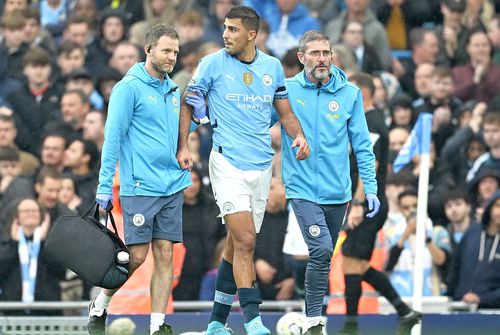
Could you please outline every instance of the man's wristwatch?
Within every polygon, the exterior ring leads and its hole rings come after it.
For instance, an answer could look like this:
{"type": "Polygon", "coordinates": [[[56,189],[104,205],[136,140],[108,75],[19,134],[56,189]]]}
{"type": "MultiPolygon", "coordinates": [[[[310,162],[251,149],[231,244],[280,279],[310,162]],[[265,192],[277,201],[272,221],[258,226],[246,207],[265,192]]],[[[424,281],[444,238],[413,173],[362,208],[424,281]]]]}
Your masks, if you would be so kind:
{"type": "Polygon", "coordinates": [[[363,206],[364,204],[364,200],[356,199],[352,199],[351,204],[353,206],[363,206]]]}

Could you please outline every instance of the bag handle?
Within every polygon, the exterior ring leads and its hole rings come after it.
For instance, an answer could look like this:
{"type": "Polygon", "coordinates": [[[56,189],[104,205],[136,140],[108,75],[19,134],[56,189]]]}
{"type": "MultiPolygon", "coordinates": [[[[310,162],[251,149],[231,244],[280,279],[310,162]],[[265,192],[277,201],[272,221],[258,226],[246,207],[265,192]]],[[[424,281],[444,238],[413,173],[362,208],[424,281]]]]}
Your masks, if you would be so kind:
{"type": "MultiPolygon", "coordinates": [[[[99,210],[100,206],[97,202],[95,202],[88,211],[83,214],[83,217],[87,217],[91,216],[98,222],[100,222],[99,210]],[[90,214],[93,212],[93,215],[90,214]]],[[[108,218],[109,217],[112,226],[115,234],[119,236],[115,221],[112,212],[113,208],[111,204],[110,210],[106,210],[105,220],[105,224],[106,225],[102,226],[107,228],[108,218]]]]}

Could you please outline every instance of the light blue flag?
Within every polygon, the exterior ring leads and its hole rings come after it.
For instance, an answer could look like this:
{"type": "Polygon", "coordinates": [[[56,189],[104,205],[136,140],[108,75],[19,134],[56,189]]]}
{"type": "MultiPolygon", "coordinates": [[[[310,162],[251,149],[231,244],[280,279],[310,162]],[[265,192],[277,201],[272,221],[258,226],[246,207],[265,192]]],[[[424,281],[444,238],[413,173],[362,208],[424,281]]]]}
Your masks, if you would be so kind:
{"type": "Polygon", "coordinates": [[[429,153],[430,148],[432,125],[432,119],[433,115],[429,113],[420,113],[416,123],[413,128],[410,135],[404,145],[399,152],[393,164],[393,171],[397,173],[406,165],[410,162],[413,157],[422,153],[429,153]]]}

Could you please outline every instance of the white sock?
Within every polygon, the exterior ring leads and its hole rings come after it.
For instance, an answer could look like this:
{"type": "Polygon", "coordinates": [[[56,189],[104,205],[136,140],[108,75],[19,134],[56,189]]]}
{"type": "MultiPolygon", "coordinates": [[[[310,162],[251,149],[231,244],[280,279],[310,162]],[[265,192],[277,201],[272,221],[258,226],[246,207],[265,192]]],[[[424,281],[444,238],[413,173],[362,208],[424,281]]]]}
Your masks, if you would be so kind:
{"type": "Polygon", "coordinates": [[[165,314],[163,313],[151,313],[150,324],[150,335],[152,335],[154,332],[159,330],[160,326],[162,326],[165,322],[165,314]]]}
{"type": "Polygon", "coordinates": [[[320,324],[324,326],[324,321],[322,317],[323,316],[309,317],[306,316],[304,320],[304,328],[303,326],[302,333],[305,334],[311,328],[320,324]]]}
{"type": "Polygon", "coordinates": [[[95,303],[95,307],[107,310],[109,307],[110,302],[112,298],[112,296],[107,296],[101,289],[101,291],[96,298],[95,303]]]}

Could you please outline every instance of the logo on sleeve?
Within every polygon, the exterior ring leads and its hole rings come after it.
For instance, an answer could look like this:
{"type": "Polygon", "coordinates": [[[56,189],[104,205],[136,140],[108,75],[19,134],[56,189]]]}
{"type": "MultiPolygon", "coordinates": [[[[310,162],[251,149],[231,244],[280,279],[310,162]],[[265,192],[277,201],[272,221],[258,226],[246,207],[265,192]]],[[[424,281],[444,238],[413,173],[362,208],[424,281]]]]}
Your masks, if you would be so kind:
{"type": "Polygon", "coordinates": [[[177,107],[179,106],[179,102],[176,96],[172,96],[172,104],[177,107]]]}
{"type": "Polygon", "coordinates": [[[142,226],[145,222],[145,218],[143,214],[135,214],[132,220],[134,225],[140,227],[138,226],[142,226]]]}
{"type": "Polygon", "coordinates": [[[245,72],[244,74],[243,72],[243,82],[248,86],[250,86],[253,82],[253,74],[249,72],[245,72]]]}
{"type": "Polygon", "coordinates": [[[339,104],[335,101],[333,100],[329,102],[328,107],[331,112],[337,112],[339,109],[339,104]]]}
{"type": "Polygon", "coordinates": [[[234,210],[234,204],[230,202],[225,202],[223,206],[223,212],[225,213],[232,212],[230,211],[234,210]]]}
{"type": "Polygon", "coordinates": [[[320,232],[320,230],[319,226],[315,225],[313,225],[309,227],[309,232],[311,236],[315,237],[319,236],[320,232]]]}
{"type": "Polygon", "coordinates": [[[270,86],[272,84],[273,80],[271,76],[269,74],[265,74],[263,77],[263,82],[265,86],[270,86]]]}

